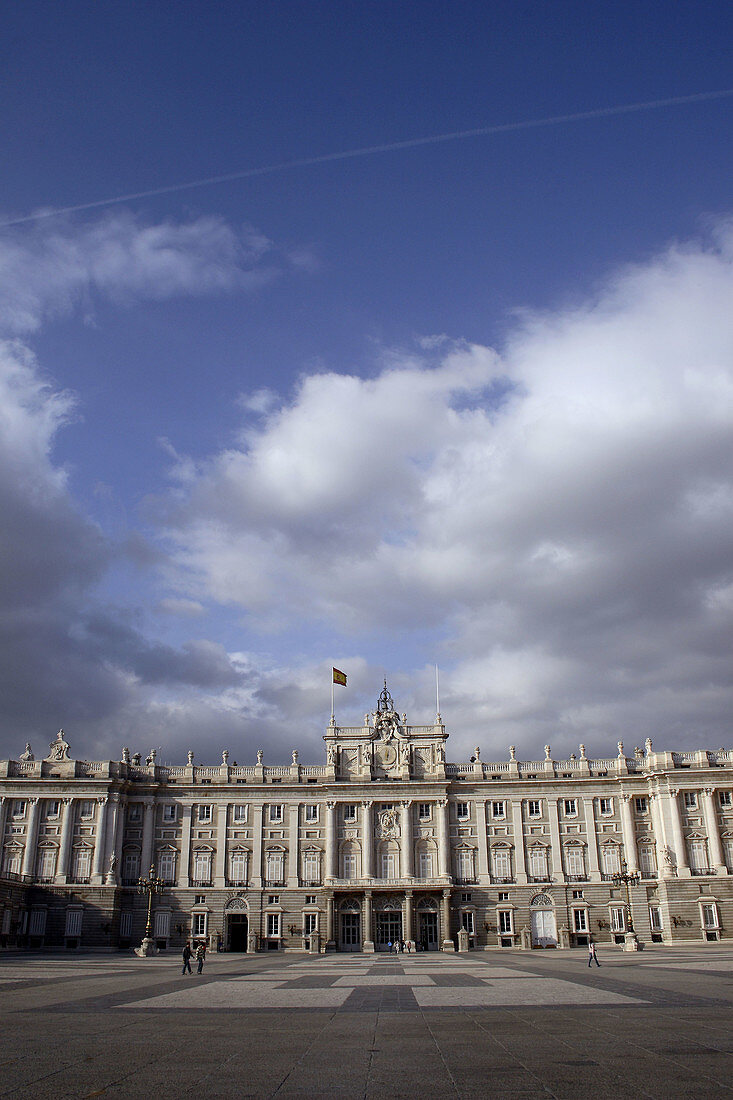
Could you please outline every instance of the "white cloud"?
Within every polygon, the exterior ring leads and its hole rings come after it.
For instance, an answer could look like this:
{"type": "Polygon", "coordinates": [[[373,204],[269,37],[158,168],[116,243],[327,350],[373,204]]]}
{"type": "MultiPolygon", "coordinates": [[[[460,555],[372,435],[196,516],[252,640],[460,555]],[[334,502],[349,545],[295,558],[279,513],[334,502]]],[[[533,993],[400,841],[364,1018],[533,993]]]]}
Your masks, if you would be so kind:
{"type": "Polygon", "coordinates": [[[45,320],[81,306],[88,315],[96,294],[121,304],[140,299],[163,299],[179,295],[202,295],[254,288],[271,279],[277,270],[277,253],[272,242],[249,226],[237,232],[220,218],[202,217],[184,224],[168,221],[149,225],[124,210],[81,225],[60,218],[15,230],[5,230],[0,239],[0,331],[10,334],[25,334],[36,331],[45,320]]]}
{"type": "Polygon", "coordinates": [[[208,596],[287,623],[315,617],[341,630],[408,631],[419,653],[420,633],[441,623],[453,672],[446,679],[444,712],[484,741],[577,744],[577,739],[662,736],[668,741],[721,741],[730,701],[730,677],[722,653],[721,597],[731,583],[731,410],[733,406],[733,229],[721,226],[714,242],[673,247],[655,260],[618,272],[594,299],[569,311],[521,315],[502,355],[482,347],[448,346],[438,366],[393,354],[372,379],[328,372],[304,378],[290,401],[272,409],[266,402],[256,426],[247,423],[238,446],[213,457],[168,514],[180,574],[195,599],[208,596]]]}

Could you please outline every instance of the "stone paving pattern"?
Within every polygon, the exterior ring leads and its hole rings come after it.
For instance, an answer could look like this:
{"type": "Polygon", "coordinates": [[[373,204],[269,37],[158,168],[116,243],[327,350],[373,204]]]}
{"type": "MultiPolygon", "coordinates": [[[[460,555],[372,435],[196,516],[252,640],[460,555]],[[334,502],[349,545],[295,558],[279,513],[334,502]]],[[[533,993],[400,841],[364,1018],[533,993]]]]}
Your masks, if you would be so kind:
{"type": "Polygon", "coordinates": [[[183,975],[176,957],[139,960],[129,956],[9,955],[0,958],[0,1004],[4,1040],[0,1057],[0,1097],[58,1098],[197,1097],[405,1097],[608,1098],[733,1096],[733,950],[717,945],[696,948],[647,950],[639,955],[601,952],[601,968],[588,969],[583,951],[399,956],[214,955],[207,958],[204,974],[183,975]]]}

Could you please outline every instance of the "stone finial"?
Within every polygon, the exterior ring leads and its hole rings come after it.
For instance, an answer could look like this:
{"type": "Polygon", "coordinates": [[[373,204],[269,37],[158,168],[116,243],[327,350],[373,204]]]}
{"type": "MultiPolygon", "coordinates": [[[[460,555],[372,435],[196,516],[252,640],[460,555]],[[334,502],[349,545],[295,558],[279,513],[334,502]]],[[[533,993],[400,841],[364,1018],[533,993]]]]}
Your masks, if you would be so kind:
{"type": "Polygon", "coordinates": [[[187,765],[192,766],[194,762],[194,754],[193,750],[188,750],[187,757],[187,765]]]}
{"type": "Polygon", "coordinates": [[[132,757],[132,764],[135,766],[139,766],[141,762],[141,754],[137,751],[132,757]]]}
{"type": "Polygon", "coordinates": [[[580,744],[579,746],[580,754],[580,758],[581,760],[586,759],[586,748],[585,744],[580,744]]]}
{"type": "Polygon", "coordinates": [[[146,758],[146,765],[150,766],[154,766],[156,761],[157,753],[156,749],[151,749],[150,753],[146,758]]]}
{"type": "Polygon", "coordinates": [[[261,765],[263,761],[263,756],[264,754],[262,749],[258,749],[257,752],[257,757],[256,757],[258,766],[259,765],[261,765]]]}
{"type": "Polygon", "coordinates": [[[47,760],[64,760],[69,759],[69,745],[64,736],[64,730],[60,728],[55,740],[50,745],[47,760]]]}
{"type": "Polygon", "coordinates": [[[25,751],[20,755],[19,760],[25,762],[35,761],[34,755],[32,751],[30,743],[26,741],[25,751]]]}
{"type": "Polygon", "coordinates": [[[292,764],[297,766],[299,757],[299,753],[297,749],[293,749],[292,752],[292,764]]]}
{"type": "Polygon", "coordinates": [[[222,750],[222,765],[226,766],[228,764],[229,754],[229,750],[222,750]]]}
{"type": "Polygon", "coordinates": [[[652,739],[648,736],[645,741],[645,749],[646,755],[650,755],[652,752],[652,739]]]}
{"type": "Polygon", "coordinates": [[[130,764],[131,760],[130,759],[130,751],[129,747],[123,747],[122,752],[122,762],[126,764],[130,764]]]}
{"type": "Polygon", "coordinates": [[[545,755],[545,759],[550,761],[551,757],[551,746],[549,745],[545,745],[544,747],[545,755]]]}
{"type": "Polygon", "coordinates": [[[509,748],[510,760],[514,761],[516,758],[516,748],[513,744],[509,748]]]}
{"type": "Polygon", "coordinates": [[[622,741],[617,742],[618,753],[618,757],[621,758],[624,756],[624,746],[622,741]]]}
{"type": "Polygon", "coordinates": [[[480,761],[480,747],[476,745],[475,752],[475,757],[476,761],[480,761]]]}

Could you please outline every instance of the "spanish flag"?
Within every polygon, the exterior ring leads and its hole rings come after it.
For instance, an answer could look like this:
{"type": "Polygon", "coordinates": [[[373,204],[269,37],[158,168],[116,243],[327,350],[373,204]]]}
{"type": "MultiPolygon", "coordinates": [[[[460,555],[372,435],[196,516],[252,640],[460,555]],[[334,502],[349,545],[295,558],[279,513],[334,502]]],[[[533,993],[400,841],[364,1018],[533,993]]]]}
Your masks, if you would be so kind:
{"type": "Polygon", "coordinates": [[[347,686],[347,677],[345,673],[335,668],[332,668],[333,679],[333,683],[343,686],[347,686]]]}

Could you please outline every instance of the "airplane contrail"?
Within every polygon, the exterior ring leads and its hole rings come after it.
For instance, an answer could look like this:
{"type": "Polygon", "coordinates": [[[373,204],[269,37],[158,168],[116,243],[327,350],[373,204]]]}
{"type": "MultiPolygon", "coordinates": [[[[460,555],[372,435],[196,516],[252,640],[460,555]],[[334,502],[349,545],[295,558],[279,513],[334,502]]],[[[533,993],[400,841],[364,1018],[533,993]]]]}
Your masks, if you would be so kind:
{"type": "Polygon", "coordinates": [[[443,133],[295,159],[190,181],[62,207],[42,209],[30,214],[0,222],[0,229],[54,217],[123,203],[281,172],[285,170],[334,162],[463,139],[608,117],[724,98],[733,96],[732,88],[721,90],[599,108],[578,112],[443,133]]]}

